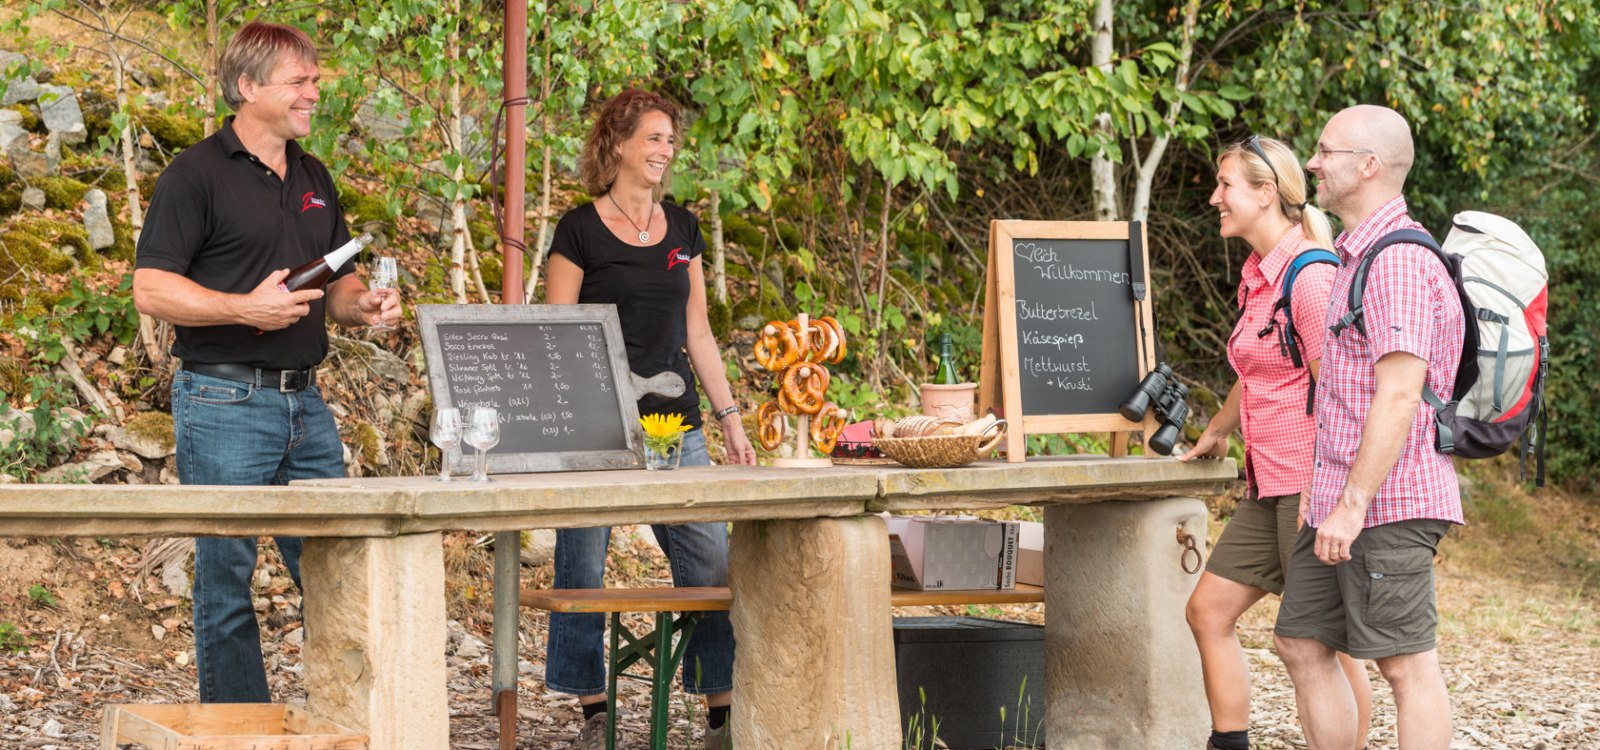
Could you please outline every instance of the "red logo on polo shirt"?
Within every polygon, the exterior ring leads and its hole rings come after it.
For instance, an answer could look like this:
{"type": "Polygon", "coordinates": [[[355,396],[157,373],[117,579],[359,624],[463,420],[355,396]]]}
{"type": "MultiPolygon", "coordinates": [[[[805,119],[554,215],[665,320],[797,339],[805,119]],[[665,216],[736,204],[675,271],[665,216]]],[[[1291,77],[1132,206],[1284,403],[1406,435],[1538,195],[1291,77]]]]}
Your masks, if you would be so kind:
{"type": "Polygon", "coordinates": [[[682,252],[681,246],[669,250],[667,254],[667,270],[671,270],[678,265],[688,265],[692,258],[687,254],[682,252]]]}
{"type": "Polygon", "coordinates": [[[311,208],[325,208],[327,204],[325,200],[315,197],[314,192],[306,192],[302,198],[302,214],[311,208]]]}

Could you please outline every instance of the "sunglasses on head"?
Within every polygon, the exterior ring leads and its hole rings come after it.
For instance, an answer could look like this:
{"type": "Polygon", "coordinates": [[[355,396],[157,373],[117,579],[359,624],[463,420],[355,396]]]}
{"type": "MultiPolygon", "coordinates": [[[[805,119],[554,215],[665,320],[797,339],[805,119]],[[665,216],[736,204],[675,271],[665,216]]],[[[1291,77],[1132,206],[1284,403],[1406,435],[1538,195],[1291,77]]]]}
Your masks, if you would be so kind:
{"type": "Polygon", "coordinates": [[[1243,145],[1248,148],[1261,158],[1268,167],[1273,176],[1273,180],[1275,184],[1281,184],[1278,174],[1260,144],[1260,137],[1257,135],[1252,135],[1244,141],[1243,145]]]}

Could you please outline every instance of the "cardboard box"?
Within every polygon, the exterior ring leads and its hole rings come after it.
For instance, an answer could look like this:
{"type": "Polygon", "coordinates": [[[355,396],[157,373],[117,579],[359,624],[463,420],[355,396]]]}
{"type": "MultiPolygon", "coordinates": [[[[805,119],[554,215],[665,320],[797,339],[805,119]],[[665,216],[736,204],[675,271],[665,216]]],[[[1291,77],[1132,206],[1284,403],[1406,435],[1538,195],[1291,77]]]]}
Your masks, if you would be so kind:
{"type": "Polygon", "coordinates": [[[989,520],[970,517],[933,516],[891,516],[886,519],[890,534],[894,586],[918,590],[959,590],[1012,589],[1015,583],[1018,522],[989,520]]]}
{"type": "Polygon", "coordinates": [[[1020,522],[1016,572],[1016,582],[1044,587],[1044,532],[1042,523],[1034,522],[1020,522]]]}

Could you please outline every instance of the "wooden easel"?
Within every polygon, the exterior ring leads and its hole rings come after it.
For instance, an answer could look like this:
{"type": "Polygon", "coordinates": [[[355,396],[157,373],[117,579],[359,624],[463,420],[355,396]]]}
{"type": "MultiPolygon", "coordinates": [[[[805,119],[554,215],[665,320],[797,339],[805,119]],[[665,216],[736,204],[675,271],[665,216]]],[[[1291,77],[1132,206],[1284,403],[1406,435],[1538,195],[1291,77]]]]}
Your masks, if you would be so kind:
{"type": "MultiPolygon", "coordinates": [[[[1131,274],[1133,283],[1143,284],[1143,300],[1127,299],[1127,305],[1111,312],[1132,316],[1136,332],[1142,326],[1144,335],[1135,337],[1138,379],[1155,368],[1153,315],[1147,269],[1149,265],[1142,224],[1135,222],[991,221],[984,315],[983,353],[980,372],[979,412],[995,409],[1012,424],[1004,444],[1008,462],[1024,461],[1027,435],[1092,432],[1111,432],[1110,456],[1127,456],[1130,432],[1141,432],[1147,441],[1158,427],[1152,414],[1139,423],[1126,420],[1115,408],[1089,413],[1054,414],[1033,412],[1023,400],[1020,364],[1015,244],[1020,241],[1088,240],[1133,243],[1133,251],[1142,261],[1142,267],[1131,274]]],[[[1135,378],[1117,394],[1118,401],[1132,393],[1139,382],[1135,378]]]]}

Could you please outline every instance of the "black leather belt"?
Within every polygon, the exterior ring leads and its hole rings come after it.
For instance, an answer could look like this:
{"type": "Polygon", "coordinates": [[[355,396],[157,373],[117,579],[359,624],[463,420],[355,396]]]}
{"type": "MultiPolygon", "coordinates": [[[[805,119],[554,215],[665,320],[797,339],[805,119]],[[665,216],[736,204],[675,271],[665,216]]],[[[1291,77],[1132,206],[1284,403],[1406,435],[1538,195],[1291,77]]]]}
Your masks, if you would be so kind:
{"type": "Polygon", "coordinates": [[[315,367],[302,370],[282,370],[255,368],[234,364],[183,363],[183,369],[195,373],[249,384],[259,387],[273,388],[281,392],[297,392],[315,384],[315,367]]]}

